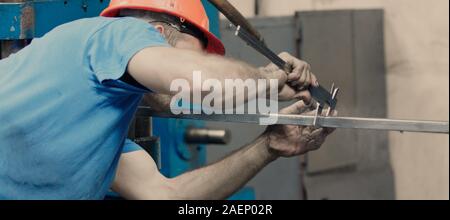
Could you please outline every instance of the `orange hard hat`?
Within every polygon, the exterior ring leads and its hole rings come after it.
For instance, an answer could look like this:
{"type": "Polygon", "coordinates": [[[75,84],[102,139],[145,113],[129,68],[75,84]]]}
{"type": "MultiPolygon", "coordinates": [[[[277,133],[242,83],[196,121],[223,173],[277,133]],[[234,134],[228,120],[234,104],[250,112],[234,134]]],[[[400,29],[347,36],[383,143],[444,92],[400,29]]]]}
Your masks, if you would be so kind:
{"type": "Polygon", "coordinates": [[[115,17],[119,15],[119,11],[123,9],[135,9],[168,14],[172,16],[178,17],[183,21],[188,22],[200,30],[205,36],[208,41],[206,48],[207,52],[221,55],[225,55],[225,49],[223,43],[213,34],[209,30],[209,20],[204,8],[200,0],[111,0],[110,5],[101,14],[101,16],[110,17],[115,17]]]}

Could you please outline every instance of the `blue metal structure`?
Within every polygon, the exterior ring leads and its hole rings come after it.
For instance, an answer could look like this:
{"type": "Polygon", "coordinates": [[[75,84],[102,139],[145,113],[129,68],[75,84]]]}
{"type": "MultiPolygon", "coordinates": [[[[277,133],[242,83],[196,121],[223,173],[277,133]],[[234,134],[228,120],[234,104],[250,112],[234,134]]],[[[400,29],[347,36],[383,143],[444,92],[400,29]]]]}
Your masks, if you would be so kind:
{"type": "MultiPolygon", "coordinates": [[[[36,1],[24,0],[13,3],[0,0],[0,41],[5,40],[14,42],[18,40],[30,39],[34,38],[41,37],[55,27],[62,24],[78,19],[98,16],[103,9],[109,4],[109,0],[42,0],[36,1]]],[[[161,150],[161,172],[168,177],[174,177],[186,172],[200,167],[206,165],[206,146],[202,145],[191,146],[186,144],[184,140],[184,135],[187,128],[192,127],[200,128],[204,127],[204,123],[199,121],[154,118],[152,121],[153,133],[152,135],[160,138],[161,150]]],[[[216,8],[207,1],[202,0],[205,6],[208,15],[210,19],[211,30],[215,35],[220,37],[219,30],[219,14],[216,8]]],[[[254,191],[250,188],[246,188],[230,199],[237,200],[250,200],[255,198],[254,191]]],[[[22,46],[21,42],[16,45],[22,46]]]]}
{"type": "Polygon", "coordinates": [[[106,0],[49,0],[31,1],[25,0],[21,2],[11,3],[0,3],[0,40],[6,40],[29,39],[43,36],[46,33],[57,26],[68,22],[82,18],[98,16],[101,11],[110,3],[106,0]]]}
{"type": "MultiPolygon", "coordinates": [[[[109,0],[41,0],[37,1],[23,0],[24,1],[7,2],[0,1],[0,40],[6,40],[29,39],[42,36],[58,25],[82,18],[93,17],[98,16],[101,11],[109,4],[109,0]]],[[[219,37],[219,17],[216,9],[208,1],[202,0],[204,4],[211,22],[211,31],[219,37]]]]}

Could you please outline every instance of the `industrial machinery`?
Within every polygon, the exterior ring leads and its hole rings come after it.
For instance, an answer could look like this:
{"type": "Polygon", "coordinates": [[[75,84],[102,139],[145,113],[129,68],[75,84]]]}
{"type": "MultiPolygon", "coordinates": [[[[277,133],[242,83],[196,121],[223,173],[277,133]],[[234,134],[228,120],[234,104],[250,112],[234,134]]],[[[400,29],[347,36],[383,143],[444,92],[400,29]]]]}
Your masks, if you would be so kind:
{"type": "MultiPolygon", "coordinates": [[[[206,129],[203,121],[154,118],[147,116],[137,115],[130,126],[129,137],[151,154],[160,169],[161,173],[167,177],[174,177],[186,172],[206,165],[206,144],[226,144],[230,139],[229,133],[224,130],[216,130],[206,129]]],[[[44,1],[22,0],[0,0],[0,59],[18,51],[30,43],[33,38],[40,37],[59,25],[78,19],[98,16],[102,10],[108,6],[109,0],[50,0],[44,1]]],[[[211,31],[219,37],[219,15],[217,10],[206,1],[203,1],[210,20],[211,31]]],[[[237,200],[250,200],[255,198],[252,188],[245,188],[230,199],[237,200]]]]}

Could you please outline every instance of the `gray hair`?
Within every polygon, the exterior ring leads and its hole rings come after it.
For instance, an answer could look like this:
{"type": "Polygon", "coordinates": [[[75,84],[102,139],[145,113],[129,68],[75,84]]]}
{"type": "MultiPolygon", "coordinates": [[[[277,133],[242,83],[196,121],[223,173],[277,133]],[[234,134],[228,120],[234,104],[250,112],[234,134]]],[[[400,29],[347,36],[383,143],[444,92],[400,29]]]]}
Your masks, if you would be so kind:
{"type": "Polygon", "coordinates": [[[170,16],[162,13],[153,12],[149,11],[132,9],[123,9],[119,11],[119,16],[124,17],[134,17],[156,25],[160,25],[164,27],[164,33],[161,34],[163,34],[170,45],[175,46],[175,45],[179,40],[183,38],[183,34],[178,30],[174,24],[172,24],[170,16]]]}

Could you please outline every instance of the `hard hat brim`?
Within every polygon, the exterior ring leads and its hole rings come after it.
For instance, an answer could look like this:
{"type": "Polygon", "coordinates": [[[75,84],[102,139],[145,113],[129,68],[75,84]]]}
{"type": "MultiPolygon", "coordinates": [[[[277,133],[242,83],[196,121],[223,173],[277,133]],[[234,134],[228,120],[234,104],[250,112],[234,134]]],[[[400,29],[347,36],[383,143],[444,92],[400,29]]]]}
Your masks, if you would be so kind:
{"type": "MultiPolygon", "coordinates": [[[[208,44],[206,50],[207,53],[215,54],[223,56],[226,53],[225,48],[223,44],[220,39],[219,39],[213,34],[208,30],[201,26],[196,24],[188,19],[183,17],[186,21],[198,28],[199,30],[203,32],[208,41],[208,44]]],[[[120,5],[116,5],[118,6],[109,7],[103,11],[100,15],[106,17],[116,17],[119,13],[120,10],[125,9],[129,9],[146,10],[156,12],[165,13],[174,16],[179,17],[181,16],[177,14],[169,11],[162,10],[157,8],[147,7],[140,5],[125,5],[127,6],[120,5]]]]}

